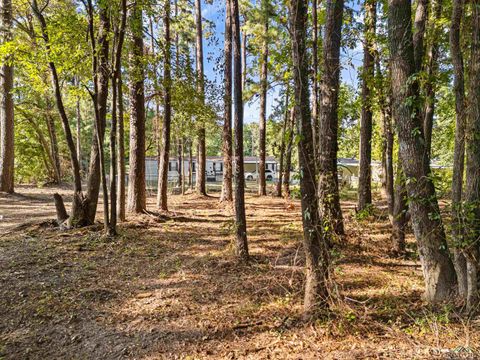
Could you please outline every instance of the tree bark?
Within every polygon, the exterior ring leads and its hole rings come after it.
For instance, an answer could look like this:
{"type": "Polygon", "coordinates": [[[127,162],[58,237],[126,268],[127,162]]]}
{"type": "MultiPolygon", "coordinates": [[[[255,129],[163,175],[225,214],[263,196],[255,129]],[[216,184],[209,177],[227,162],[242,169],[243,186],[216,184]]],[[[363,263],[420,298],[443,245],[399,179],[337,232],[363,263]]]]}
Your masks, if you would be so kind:
{"type": "Polygon", "coordinates": [[[465,218],[464,249],[467,265],[467,309],[471,311],[475,310],[479,303],[478,283],[479,257],[480,254],[478,240],[480,236],[480,139],[479,135],[480,133],[480,0],[474,0],[472,3],[472,26],[471,55],[469,67],[469,86],[470,110],[466,120],[465,138],[466,156],[466,180],[464,210],[465,218]]]}
{"type": "Polygon", "coordinates": [[[464,13],[465,0],[454,0],[450,33],[450,38],[451,56],[453,65],[454,79],[453,85],[455,96],[456,121],[452,186],[452,233],[454,248],[454,261],[458,283],[458,291],[460,298],[466,299],[468,290],[467,279],[467,268],[465,256],[461,248],[463,241],[463,235],[462,202],[463,180],[465,157],[465,123],[466,109],[464,71],[464,64],[463,55],[461,49],[461,39],[462,21],[464,13]]]}
{"type": "MultiPolygon", "coordinates": [[[[203,38],[201,4],[201,0],[195,0],[196,24],[196,57],[197,79],[197,90],[203,103],[204,101],[204,74],[203,51],[203,38]]],[[[206,159],[205,124],[202,122],[198,124],[198,130],[197,137],[198,141],[197,148],[197,155],[196,184],[196,192],[201,195],[206,195],[206,159]]]]}
{"type": "Polygon", "coordinates": [[[78,159],[80,166],[81,169],[82,167],[82,153],[81,138],[82,140],[81,131],[81,124],[82,120],[81,117],[80,98],[78,97],[76,101],[76,147],[78,159]]]}
{"type": "MultiPolygon", "coordinates": [[[[0,80],[1,91],[0,106],[0,191],[10,193],[14,193],[14,106],[12,93],[13,85],[13,65],[9,62],[12,60],[9,56],[2,66],[0,80]]],[[[12,4],[11,0],[1,0],[1,31],[1,38],[3,42],[11,41],[12,37],[11,29],[13,20],[12,15],[12,4]]]]}
{"type": "Polygon", "coordinates": [[[344,235],[344,228],[340,203],[337,164],[338,140],[338,107],[340,64],[341,31],[342,27],[344,0],[327,0],[326,9],[326,19],[324,39],[323,66],[324,71],[321,86],[320,126],[319,177],[318,189],[320,218],[325,222],[326,227],[332,227],[337,235],[344,235]]]}
{"type": "Polygon", "coordinates": [[[387,202],[388,214],[390,222],[393,226],[394,202],[394,174],[393,157],[394,135],[392,124],[390,86],[383,75],[382,72],[379,59],[377,57],[377,76],[380,85],[379,98],[380,112],[381,122],[383,126],[383,152],[382,156],[383,176],[385,190],[385,194],[387,202]]]}
{"type": "Polygon", "coordinates": [[[226,17],[225,22],[224,61],[224,115],[223,138],[223,178],[221,200],[230,202],[233,200],[232,177],[232,32],[231,9],[230,0],[226,0],[226,17]]]}
{"type": "MultiPolygon", "coordinates": [[[[243,91],[246,91],[247,71],[247,49],[248,37],[245,30],[243,30],[242,33],[242,67],[243,65],[242,72],[242,87],[243,91]]],[[[244,21],[246,21],[245,18],[244,21]]]]}
{"type": "Polygon", "coordinates": [[[117,83],[120,76],[121,70],[122,53],[125,34],[127,11],[127,0],[121,0],[121,13],[120,26],[115,25],[115,46],[113,66],[112,85],[112,123],[110,135],[111,174],[110,179],[110,196],[111,206],[109,230],[109,235],[115,235],[118,215],[117,202],[118,183],[117,178],[118,171],[117,152],[117,140],[118,126],[119,122],[123,122],[123,119],[118,117],[117,113],[118,107],[118,103],[117,99],[118,95],[118,88],[117,83]]]}
{"type": "Polygon", "coordinates": [[[125,221],[126,215],[126,188],[125,184],[126,176],[125,159],[125,155],[124,114],[123,91],[123,83],[121,71],[118,75],[118,79],[117,83],[118,89],[118,129],[117,127],[118,133],[117,139],[118,143],[118,154],[117,158],[118,164],[118,180],[117,188],[118,186],[117,197],[117,207],[118,217],[120,221],[125,221]]]}
{"type": "Polygon", "coordinates": [[[291,169],[293,140],[295,132],[294,126],[295,122],[295,112],[293,108],[290,111],[290,122],[288,126],[288,137],[287,135],[288,140],[286,148],[285,161],[285,165],[283,179],[283,185],[285,196],[289,198],[291,194],[290,189],[290,179],[291,181],[290,173],[291,169]]]}
{"type": "Polygon", "coordinates": [[[281,136],[280,154],[279,165],[279,170],[278,172],[279,176],[277,180],[276,189],[276,197],[282,197],[282,184],[285,158],[286,140],[287,127],[289,123],[289,84],[287,83],[286,87],[285,96],[285,100],[284,119],[281,136]]]}
{"type": "Polygon", "coordinates": [[[50,156],[52,160],[52,165],[54,172],[54,182],[58,185],[61,181],[62,176],[60,160],[58,143],[54,120],[49,111],[46,116],[46,120],[49,137],[50,143],[50,156]]]}
{"type": "Polygon", "coordinates": [[[129,175],[128,192],[127,211],[134,213],[143,213],[146,209],[145,159],[145,107],[144,86],[143,43],[142,10],[139,3],[135,1],[131,9],[130,18],[131,36],[132,48],[129,59],[131,72],[130,87],[130,144],[129,175]]]}
{"type": "Polygon", "coordinates": [[[243,145],[243,110],[242,87],[242,68],[241,51],[240,30],[239,9],[238,0],[230,0],[231,4],[233,51],[234,111],[234,130],[235,136],[234,151],[235,204],[236,253],[243,261],[247,261],[249,257],[247,238],[244,192],[245,187],[244,170],[243,145]]]}
{"type": "Polygon", "coordinates": [[[431,155],[431,147],[435,105],[435,83],[438,71],[439,39],[439,35],[441,31],[439,24],[441,20],[443,5],[443,0],[433,0],[433,10],[434,16],[432,28],[431,45],[430,43],[427,56],[426,73],[426,80],[424,86],[425,103],[423,115],[424,116],[423,125],[425,137],[425,143],[426,155],[430,163],[431,155]]]}
{"type": "Polygon", "coordinates": [[[364,210],[372,203],[371,184],[371,164],[373,121],[373,112],[372,108],[373,102],[372,95],[374,84],[375,49],[374,49],[376,25],[376,0],[365,0],[365,11],[364,50],[363,68],[362,79],[362,106],[360,124],[360,152],[359,173],[358,196],[358,211],[364,210]]]}
{"type": "MultiPolygon", "coordinates": [[[[319,74],[318,57],[318,0],[313,0],[312,3],[312,63],[313,67],[312,96],[313,100],[312,105],[312,123],[313,129],[314,151],[316,162],[318,162],[319,154],[319,93],[318,78],[319,74]]],[[[318,164],[315,165],[318,171],[318,164]]]]}
{"type": "Polygon", "coordinates": [[[321,221],[319,217],[315,170],[314,145],[312,131],[310,107],[309,102],[308,67],[306,48],[307,3],[301,0],[292,0],[290,19],[292,32],[293,64],[293,74],[295,86],[295,113],[296,123],[299,135],[298,152],[299,157],[300,183],[303,230],[303,243],[306,260],[306,277],[304,301],[304,314],[308,317],[312,316],[321,308],[325,307],[328,295],[328,268],[329,264],[327,243],[322,232],[321,221]]]}
{"type": "Polygon", "coordinates": [[[424,40],[428,15],[429,0],[417,0],[417,5],[415,14],[414,25],[413,41],[414,53],[414,61],[415,71],[418,72],[422,69],[422,64],[425,50],[424,49],[424,40]]]}
{"type": "Polygon", "coordinates": [[[259,133],[259,164],[258,175],[259,183],[258,194],[261,196],[266,196],[266,178],[265,174],[266,150],[266,109],[267,101],[268,79],[268,27],[269,23],[268,14],[268,0],[262,0],[261,2],[263,22],[263,34],[260,65],[260,110],[259,133]]]}
{"type": "Polygon", "coordinates": [[[397,166],[396,177],[394,187],[395,188],[394,195],[392,218],[392,251],[395,256],[401,256],[405,254],[406,246],[405,237],[405,233],[407,222],[406,211],[407,213],[407,194],[406,192],[404,175],[402,170],[400,157],[398,155],[397,162],[397,166]]]}
{"type": "Polygon", "coordinates": [[[188,174],[189,182],[189,187],[192,191],[193,187],[193,162],[192,145],[192,141],[190,141],[189,146],[189,170],[188,174]]]}
{"type": "Polygon", "coordinates": [[[91,166],[87,183],[87,195],[85,204],[86,214],[85,222],[89,223],[93,223],[95,218],[97,207],[99,191],[99,183],[101,182],[103,197],[103,206],[104,224],[105,232],[109,234],[110,224],[109,203],[104,154],[104,140],[106,124],[107,106],[110,71],[109,54],[109,40],[110,24],[108,4],[99,4],[99,14],[98,37],[95,39],[94,26],[94,10],[92,0],[87,0],[88,22],[88,31],[90,39],[92,52],[92,73],[94,90],[91,94],[94,107],[95,121],[94,133],[95,139],[93,143],[92,150],[91,166]]]}
{"type": "Polygon", "coordinates": [[[414,232],[418,245],[426,287],[425,295],[427,300],[432,303],[447,300],[456,286],[456,279],[452,261],[449,256],[447,244],[438,206],[435,189],[430,176],[430,168],[425,156],[424,137],[418,104],[415,100],[419,95],[418,90],[411,78],[415,73],[415,65],[412,30],[410,25],[411,15],[411,0],[389,0],[388,30],[391,59],[393,114],[397,122],[397,128],[400,152],[400,162],[407,181],[407,189],[414,232]]]}
{"type": "Polygon", "coordinates": [[[165,3],[164,28],[164,115],[162,133],[162,146],[160,158],[160,163],[158,179],[157,205],[161,211],[168,211],[167,195],[168,185],[168,170],[170,150],[171,107],[171,49],[170,26],[170,0],[166,0],[165,3]]]}
{"type": "Polygon", "coordinates": [[[66,210],[63,199],[61,195],[57,193],[55,193],[53,197],[54,197],[54,202],[56,210],[57,219],[57,223],[59,226],[66,221],[69,217],[66,210]]]}

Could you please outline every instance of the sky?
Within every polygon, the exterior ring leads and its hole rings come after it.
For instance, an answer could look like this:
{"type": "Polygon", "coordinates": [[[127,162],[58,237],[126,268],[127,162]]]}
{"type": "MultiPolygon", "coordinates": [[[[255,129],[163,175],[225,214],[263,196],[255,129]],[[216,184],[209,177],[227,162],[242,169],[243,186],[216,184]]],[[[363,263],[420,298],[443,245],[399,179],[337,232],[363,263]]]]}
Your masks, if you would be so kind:
{"type": "MultiPolygon", "coordinates": [[[[224,10],[225,2],[221,0],[214,0],[210,4],[202,0],[202,14],[204,19],[214,24],[214,38],[204,39],[204,65],[206,77],[211,81],[221,84],[222,80],[222,75],[215,68],[215,60],[222,56],[223,51],[224,23],[224,18],[225,14],[224,10]]],[[[342,49],[341,58],[342,66],[341,77],[341,81],[345,83],[357,86],[357,72],[356,68],[361,65],[363,57],[362,43],[359,41],[355,49],[351,50],[342,49]]],[[[259,104],[258,97],[253,101],[245,104],[244,119],[244,123],[258,122],[259,116],[259,104]]],[[[270,115],[276,102],[278,95],[278,89],[272,89],[268,91],[267,102],[267,116],[270,115]]],[[[350,0],[345,4],[357,12],[360,7],[357,0],[350,0]]],[[[204,35],[207,33],[208,27],[204,27],[204,35]]]]}

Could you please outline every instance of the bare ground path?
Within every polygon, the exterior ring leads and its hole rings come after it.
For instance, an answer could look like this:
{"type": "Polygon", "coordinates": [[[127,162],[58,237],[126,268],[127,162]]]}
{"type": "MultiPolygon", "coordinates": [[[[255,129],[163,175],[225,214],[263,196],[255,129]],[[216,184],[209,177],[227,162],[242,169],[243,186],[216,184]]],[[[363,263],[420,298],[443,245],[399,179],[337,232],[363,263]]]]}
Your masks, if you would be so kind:
{"type": "Polygon", "coordinates": [[[63,232],[32,224],[18,228],[20,223],[54,218],[52,194],[60,189],[37,189],[25,187],[19,190],[21,195],[0,195],[0,300],[0,358],[11,359],[161,359],[344,359],[477,358],[476,348],[480,342],[480,324],[477,319],[460,318],[452,306],[432,311],[420,300],[423,284],[417,259],[395,260],[388,257],[388,226],[385,219],[372,217],[361,223],[348,215],[351,204],[345,203],[348,234],[346,241],[335,253],[335,275],[338,293],[334,309],[327,317],[312,324],[303,323],[300,316],[303,281],[303,260],[299,203],[282,199],[247,197],[247,217],[252,262],[248,265],[238,264],[232,254],[232,211],[213,197],[171,196],[171,217],[160,219],[147,215],[130,219],[120,226],[120,235],[113,241],[100,237],[96,227],[63,232]]]}

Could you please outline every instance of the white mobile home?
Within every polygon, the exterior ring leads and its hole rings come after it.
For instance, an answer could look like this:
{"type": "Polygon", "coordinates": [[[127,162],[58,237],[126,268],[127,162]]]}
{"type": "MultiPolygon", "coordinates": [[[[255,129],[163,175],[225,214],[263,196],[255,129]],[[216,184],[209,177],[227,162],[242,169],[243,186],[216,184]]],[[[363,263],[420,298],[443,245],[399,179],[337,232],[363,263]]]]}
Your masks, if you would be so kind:
{"type": "MultiPolygon", "coordinates": [[[[206,159],[206,178],[207,182],[221,182],[223,175],[223,157],[219,156],[208,156],[206,159]]],[[[158,157],[146,157],[146,179],[148,187],[156,187],[158,180],[158,157]]],[[[178,182],[180,165],[178,157],[171,157],[169,163],[168,179],[172,182],[178,182]]],[[[259,157],[245,156],[244,161],[245,172],[255,172],[259,165],[259,157]]],[[[276,173],[278,170],[278,165],[274,157],[266,157],[266,169],[276,173]]],[[[183,171],[184,177],[188,182],[188,178],[190,163],[189,158],[185,157],[183,160],[183,171]]],[[[198,169],[196,156],[192,160],[192,181],[195,182],[197,167],[198,169]]]]}

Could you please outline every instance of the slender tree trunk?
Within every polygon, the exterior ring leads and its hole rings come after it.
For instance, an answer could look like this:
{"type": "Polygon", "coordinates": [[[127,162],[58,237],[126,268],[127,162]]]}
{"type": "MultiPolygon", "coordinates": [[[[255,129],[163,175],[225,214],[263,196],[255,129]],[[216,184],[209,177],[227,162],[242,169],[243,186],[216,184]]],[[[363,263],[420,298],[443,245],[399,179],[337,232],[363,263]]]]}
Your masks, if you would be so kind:
{"type": "Polygon", "coordinates": [[[184,166],[185,158],[185,153],[184,149],[185,143],[185,139],[182,139],[181,142],[180,149],[181,159],[180,166],[182,170],[181,171],[181,176],[182,180],[181,185],[181,192],[183,196],[185,193],[185,170],[184,166]]]}
{"type": "Polygon", "coordinates": [[[433,10],[434,16],[432,30],[431,43],[428,50],[426,69],[426,81],[424,85],[425,99],[423,127],[425,136],[425,143],[426,155],[430,163],[431,153],[431,147],[435,105],[435,81],[438,71],[439,39],[439,35],[441,31],[439,24],[441,20],[443,5],[443,0],[433,0],[433,10]]]}
{"type": "Polygon", "coordinates": [[[290,122],[288,126],[288,140],[286,148],[285,161],[285,165],[283,179],[283,185],[285,196],[289,198],[291,194],[290,191],[290,173],[291,169],[293,140],[294,136],[295,112],[293,107],[290,112],[290,122]]]}
{"type": "Polygon", "coordinates": [[[130,144],[129,175],[128,192],[127,211],[135,213],[143,213],[146,209],[145,159],[145,107],[144,84],[143,50],[142,11],[141,6],[138,2],[134,2],[130,15],[130,20],[132,48],[129,59],[131,72],[130,87],[130,144]]]}
{"type": "Polygon", "coordinates": [[[406,249],[405,232],[407,221],[406,213],[407,209],[407,195],[405,185],[405,181],[401,166],[401,160],[398,156],[397,163],[396,179],[394,186],[394,196],[392,218],[392,248],[394,255],[399,256],[404,255],[406,249]]]}
{"type": "Polygon", "coordinates": [[[109,40],[110,24],[108,4],[99,4],[99,14],[98,37],[95,39],[94,26],[94,14],[93,3],[91,0],[87,0],[88,22],[88,31],[90,39],[92,52],[92,72],[94,89],[92,94],[92,100],[94,105],[95,121],[95,126],[94,131],[95,139],[92,153],[91,166],[87,187],[86,210],[86,223],[93,223],[95,218],[98,200],[99,188],[99,182],[101,182],[103,195],[103,204],[104,224],[105,232],[109,233],[110,224],[109,215],[109,203],[104,154],[104,140],[106,124],[108,91],[110,74],[109,53],[109,40]]]}
{"type": "Polygon", "coordinates": [[[407,180],[407,188],[414,232],[418,245],[426,287],[425,295],[428,302],[436,302],[449,299],[456,285],[455,271],[449,253],[434,187],[430,174],[430,168],[425,156],[424,137],[422,129],[422,122],[419,116],[420,110],[415,99],[419,96],[417,88],[411,78],[415,73],[415,65],[412,30],[410,25],[411,15],[411,0],[389,0],[389,10],[388,23],[391,63],[392,81],[393,116],[396,118],[400,152],[400,162],[407,180]]]}
{"type": "Polygon", "coordinates": [[[78,97],[76,101],[76,147],[78,159],[80,166],[81,169],[82,167],[82,153],[81,138],[82,140],[81,131],[81,125],[82,121],[81,117],[80,98],[78,97]]]}
{"type": "MultiPolygon", "coordinates": [[[[202,23],[201,4],[201,0],[195,0],[196,22],[196,56],[197,78],[197,90],[204,102],[204,76],[203,53],[203,36],[202,23]]],[[[196,190],[199,195],[206,195],[206,155],[205,132],[205,124],[202,122],[198,124],[198,132],[197,136],[198,142],[198,157],[196,173],[196,190]]]]}
{"type": "Polygon", "coordinates": [[[382,163],[383,183],[385,195],[387,202],[388,214],[390,222],[393,226],[394,202],[394,172],[393,157],[394,135],[392,123],[391,108],[391,90],[389,78],[383,75],[380,63],[380,59],[377,55],[376,61],[377,71],[377,80],[379,85],[378,98],[380,109],[380,116],[383,129],[382,150],[382,163]]]}
{"type": "Polygon", "coordinates": [[[123,45],[125,34],[127,11],[127,0],[121,0],[121,17],[120,26],[115,25],[115,37],[116,41],[113,62],[112,91],[112,123],[110,135],[111,174],[110,179],[110,197],[111,205],[109,233],[111,235],[116,235],[116,230],[118,213],[117,204],[117,191],[118,193],[117,183],[118,166],[117,159],[117,143],[118,123],[123,121],[123,119],[118,117],[118,104],[123,100],[117,101],[118,93],[118,88],[117,83],[121,73],[121,66],[123,45]]]}
{"type": "MultiPolygon", "coordinates": [[[[316,161],[317,164],[319,158],[319,93],[318,78],[319,74],[318,57],[318,2],[317,0],[313,0],[312,3],[312,57],[313,73],[312,90],[313,94],[312,113],[313,138],[314,142],[314,152],[316,161]]],[[[315,167],[318,169],[318,163],[315,167]]]]}
{"type": "Polygon", "coordinates": [[[329,260],[328,255],[328,246],[322,233],[321,221],[319,217],[318,202],[316,191],[315,161],[309,100],[308,71],[308,65],[306,53],[306,41],[307,9],[306,2],[299,0],[292,0],[290,21],[292,32],[293,64],[293,74],[295,86],[295,111],[296,123],[300,139],[298,144],[299,168],[301,176],[300,181],[303,228],[303,246],[305,251],[306,265],[306,279],[304,301],[304,314],[309,317],[326,305],[328,294],[328,289],[327,285],[329,260]]]}
{"type": "Polygon", "coordinates": [[[278,173],[279,175],[276,186],[276,193],[277,197],[282,197],[282,184],[284,167],[284,163],[286,144],[286,136],[287,128],[289,121],[289,87],[287,82],[285,94],[285,105],[284,121],[282,129],[281,140],[280,150],[279,169],[278,173]]]}
{"type": "Polygon", "coordinates": [[[180,137],[177,141],[177,147],[178,167],[178,186],[181,190],[183,187],[183,155],[182,150],[183,144],[182,146],[183,141],[180,137]]]}
{"type": "Polygon", "coordinates": [[[116,156],[117,156],[116,143],[116,138],[118,125],[117,110],[117,90],[118,90],[116,82],[115,74],[112,78],[112,119],[110,135],[110,153],[111,157],[110,168],[110,212],[109,235],[112,236],[116,235],[117,217],[117,178],[117,165],[118,167],[116,156]]]}
{"type": "Polygon", "coordinates": [[[227,201],[231,202],[233,200],[232,177],[232,32],[231,9],[230,0],[226,0],[225,40],[224,43],[224,54],[225,58],[224,63],[224,92],[224,115],[223,138],[223,177],[221,201],[227,201]]]}
{"type": "Polygon", "coordinates": [[[461,49],[461,40],[462,21],[464,14],[465,0],[454,0],[453,4],[452,19],[450,33],[450,42],[452,62],[453,63],[455,100],[456,120],[452,186],[452,233],[454,248],[454,261],[458,283],[458,291],[459,295],[462,299],[466,299],[468,290],[467,279],[467,270],[466,259],[461,248],[463,241],[462,198],[464,165],[465,161],[465,121],[466,111],[464,71],[464,64],[463,55],[461,49]]]}
{"type": "MultiPolygon", "coordinates": [[[[85,200],[82,191],[80,171],[79,161],[77,156],[75,144],[71,130],[69,120],[63,102],[60,83],[55,63],[53,61],[49,61],[48,65],[52,76],[52,86],[54,90],[56,104],[62,123],[63,128],[69,151],[74,181],[74,192],[70,222],[74,226],[81,226],[86,225],[84,219],[84,202],[85,200]]],[[[45,18],[39,8],[36,0],[32,0],[31,6],[34,14],[40,25],[42,37],[45,43],[47,53],[51,52],[50,40],[47,31],[47,24],[45,18]]]]}
{"type": "Polygon", "coordinates": [[[118,164],[118,190],[117,195],[118,217],[120,221],[125,221],[126,213],[126,188],[125,184],[126,176],[125,159],[124,120],[123,85],[122,76],[121,71],[118,75],[118,79],[117,83],[118,89],[118,134],[117,138],[118,144],[118,158],[117,156],[118,164]]]}
{"type": "Polygon", "coordinates": [[[263,36],[261,56],[260,67],[261,65],[260,74],[260,111],[259,134],[259,171],[258,175],[259,183],[258,194],[261,196],[266,196],[266,179],[265,172],[266,150],[266,109],[267,101],[268,79],[268,4],[268,0],[262,0],[261,4],[263,20],[263,36]]]}
{"type": "Polygon", "coordinates": [[[234,167],[235,189],[235,208],[236,250],[237,254],[242,260],[247,261],[249,257],[248,248],[244,193],[245,189],[243,147],[243,110],[242,87],[242,70],[240,32],[239,7],[238,0],[230,0],[232,21],[233,57],[234,115],[234,128],[235,138],[234,167]]]}
{"type": "Polygon", "coordinates": [[[323,68],[324,72],[321,87],[320,128],[319,172],[320,176],[318,187],[320,218],[339,235],[344,235],[344,228],[340,203],[337,164],[338,140],[338,103],[339,87],[341,31],[342,27],[344,0],[327,0],[326,11],[326,19],[324,39],[323,68]]]}
{"type": "MultiPolygon", "coordinates": [[[[2,66],[0,80],[1,89],[0,114],[0,191],[14,193],[14,107],[12,92],[13,86],[13,65],[8,62],[13,59],[8,58],[2,66]]],[[[12,4],[11,0],[1,0],[1,12],[0,16],[1,26],[0,32],[2,41],[5,42],[12,40],[12,35],[11,31],[12,25],[12,4]]]]}
{"type": "MultiPolygon", "coordinates": [[[[247,71],[247,51],[248,37],[245,30],[243,31],[242,32],[242,67],[243,65],[242,72],[242,87],[243,91],[246,91],[247,71]]],[[[244,21],[246,21],[245,18],[244,21]]]]}
{"type": "Polygon", "coordinates": [[[464,253],[466,257],[467,267],[467,308],[469,311],[478,310],[479,300],[478,277],[480,248],[478,243],[480,236],[480,139],[479,135],[480,133],[480,0],[472,0],[472,28],[471,55],[469,67],[469,93],[470,103],[469,113],[467,117],[465,136],[466,158],[466,179],[464,208],[465,218],[465,234],[464,242],[465,246],[464,253]]]}
{"type": "Polygon", "coordinates": [[[158,179],[159,183],[158,185],[157,206],[164,211],[168,211],[167,197],[168,183],[168,171],[170,148],[171,107],[171,50],[170,27],[170,0],[165,0],[164,31],[165,40],[164,44],[165,48],[164,54],[165,58],[164,63],[164,117],[162,133],[162,149],[160,159],[159,175],[158,179]]]}
{"type": "Polygon", "coordinates": [[[46,120],[49,137],[50,143],[50,156],[52,160],[52,164],[54,172],[54,182],[58,185],[61,181],[62,175],[60,162],[58,142],[57,137],[54,120],[51,114],[47,113],[46,120]]]}
{"type": "Polygon", "coordinates": [[[394,198],[394,175],[393,156],[394,134],[393,132],[391,115],[389,110],[385,110],[381,112],[382,114],[382,118],[384,126],[385,150],[385,170],[384,168],[385,178],[386,196],[388,209],[388,213],[391,224],[393,220],[394,198]]]}
{"type": "Polygon", "coordinates": [[[367,208],[372,203],[371,184],[371,164],[373,121],[373,112],[372,108],[373,104],[372,94],[374,89],[374,77],[375,53],[374,45],[375,41],[376,19],[376,0],[365,0],[365,14],[364,47],[363,72],[362,77],[362,107],[360,123],[360,155],[359,172],[358,195],[358,210],[361,211],[367,208]]]}
{"type": "Polygon", "coordinates": [[[189,187],[192,191],[193,187],[193,162],[192,145],[193,145],[191,141],[190,140],[189,149],[189,171],[188,175],[189,179],[189,187]]]}

